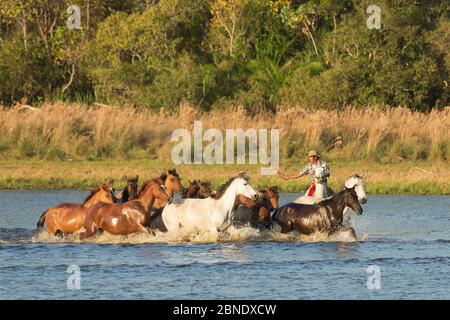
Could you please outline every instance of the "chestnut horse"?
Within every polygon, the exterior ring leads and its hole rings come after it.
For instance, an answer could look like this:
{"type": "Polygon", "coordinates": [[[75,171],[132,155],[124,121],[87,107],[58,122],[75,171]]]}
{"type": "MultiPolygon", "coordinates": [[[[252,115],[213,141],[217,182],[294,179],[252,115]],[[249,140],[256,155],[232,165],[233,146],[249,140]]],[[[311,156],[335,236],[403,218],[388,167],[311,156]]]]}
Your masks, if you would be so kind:
{"type": "Polygon", "coordinates": [[[241,194],[238,194],[235,200],[234,211],[241,205],[247,208],[250,208],[254,206],[256,202],[252,199],[245,196],[241,194]]]}
{"type": "MultiPolygon", "coordinates": [[[[327,232],[329,235],[339,230],[343,225],[343,214],[345,207],[349,207],[359,215],[361,215],[363,211],[354,187],[350,188],[346,188],[330,197],[329,197],[314,205],[300,204],[292,202],[285,205],[276,210],[272,218],[281,228],[281,232],[284,233],[295,230],[304,235],[309,235],[315,232],[327,232]]],[[[352,230],[353,236],[356,238],[353,228],[352,230]]]]}
{"type": "MultiPolygon", "coordinates": [[[[174,194],[179,192],[182,190],[181,179],[181,178],[177,172],[176,169],[172,169],[165,172],[160,175],[160,178],[164,181],[164,185],[166,189],[167,194],[172,198],[174,194]]],[[[153,205],[153,209],[157,212],[157,211],[165,206],[167,202],[161,199],[156,199],[153,205]]]]}
{"type": "Polygon", "coordinates": [[[268,186],[264,189],[259,191],[259,198],[256,200],[255,205],[250,208],[241,206],[237,208],[232,219],[233,225],[238,227],[240,226],[249,225],[254,228],[263,229],[269,228],[271,224],[270,215],[271,212],[279,207],[279,202],[278,204],[279,196],[278,191],[276,187],[268,187],[268,186]]]}
{"type": "Polygon", "coordinates": [[[41,216],[37,224],[37,231],[39,231],[45,224],[49,233],[59,236],[75,232],[84,226],[85,222],[85,216],[88,208],[95,204],[100,202],[113,203],[112,181],[107,184],[100,184],[97,188],[93,189],[89,195],[85,200],[83,204],[69,203],[62,203],[54,207],[47,209],[41,216]]]}
{"type": "Polygon", "coordinates": [[[148,181],[144,184],[136,199],[121,204],[115,203],[100,203],[90,207],[86,215],[85,226],[86,232],[79,235],[81,239],[87,238],[94,235],[98,229],[105,231],[112,234],[127,234],[137,232],[149,233],[147,227],[150,221],[150,211],[156,199],[160,199],[167,202],[171,202],[172,198],[167,192],[164,185],[164,181],[160,178],[156,178],[148,181]]]}

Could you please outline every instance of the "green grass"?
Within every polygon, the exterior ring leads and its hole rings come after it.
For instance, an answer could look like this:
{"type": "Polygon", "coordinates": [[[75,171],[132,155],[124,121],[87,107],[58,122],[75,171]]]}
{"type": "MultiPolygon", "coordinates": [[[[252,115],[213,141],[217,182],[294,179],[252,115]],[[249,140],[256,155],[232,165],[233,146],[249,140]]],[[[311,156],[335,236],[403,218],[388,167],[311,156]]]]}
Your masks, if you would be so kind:
{"type": "MultiPolygon", "coordinates": [[[[115,185],[118,189],[124,185],[123,175],[140,175],[140,181],[159,175],[165,169],[174,168],[173,163],[156,160],[107,160],[85,161],[11,160],[1,161],[0,182],[0,189],[38,189],[91,188],[99,183],[108,179],[115,179],[115,185]]],[[[339,189],[347,176],[356,172],[364,175],[366,184],[366,192],[373,194],[434,194],[439,195],[450,194],[450,162],[404,162],[386,165],[374,162],[334,160],[329,162],[331,169],[330,186],[335,189],[339,189]]],[[[284,181],[275,176],[259,176],[259,165],[182,165],[176,167],[182,177],[182,182],[186,186],[189,180],[195,179],[210,180],[215,188],[223,183],[232,175],[240,171],[246,171],[252,178],[252,185],[258,189],[266,185],[274,185],[286,192],[305,192],[309,184],[309,176],[296,180],[284,181]]],[[[295,172],[305,165],[304,161],[300,163],[292,161],[282,164],[281,170],[290,174],[295,172]]]]}

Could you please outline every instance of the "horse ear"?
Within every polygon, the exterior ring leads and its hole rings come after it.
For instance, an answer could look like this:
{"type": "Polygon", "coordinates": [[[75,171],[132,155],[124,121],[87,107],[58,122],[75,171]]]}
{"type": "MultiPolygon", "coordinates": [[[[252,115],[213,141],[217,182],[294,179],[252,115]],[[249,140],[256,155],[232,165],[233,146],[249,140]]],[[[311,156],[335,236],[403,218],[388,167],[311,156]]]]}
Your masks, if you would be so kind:
{"type": "Polygon", "coordinates": [[[139,180],[139,175],[137,174],[136,176],[136,180],[139,180]]]}

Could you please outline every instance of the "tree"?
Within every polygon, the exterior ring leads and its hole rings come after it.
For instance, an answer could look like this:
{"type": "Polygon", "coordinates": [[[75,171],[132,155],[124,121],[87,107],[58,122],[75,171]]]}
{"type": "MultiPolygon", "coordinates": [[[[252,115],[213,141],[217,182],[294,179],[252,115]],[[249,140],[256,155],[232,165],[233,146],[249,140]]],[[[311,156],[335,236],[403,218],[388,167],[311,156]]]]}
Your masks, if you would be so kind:
{"type": "Polygon", "coordinates": [[[96,97],[101,101],[140,106],[174,108],[183,100],[193,103],[200,103],[203,98],[202,81],[202,72],[198,64],[197,57],[201,60],[200,49],[203,38],[204,26],[209,19],[207,1],[201,0],[186,2],[179,0],[168,0],[147,8],[141,13],[126,14],[122,13],[113,14],[104,22],[100,24],[96,36],[85,56],[87,71],[94,82],[96,97]]]}

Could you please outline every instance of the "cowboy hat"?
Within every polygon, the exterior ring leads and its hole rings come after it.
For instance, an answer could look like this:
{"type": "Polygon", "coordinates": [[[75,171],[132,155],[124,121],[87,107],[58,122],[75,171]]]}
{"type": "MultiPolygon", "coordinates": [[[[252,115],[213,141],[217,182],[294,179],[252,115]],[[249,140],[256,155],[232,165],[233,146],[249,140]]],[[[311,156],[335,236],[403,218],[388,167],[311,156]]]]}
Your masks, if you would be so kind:
{"type": "Polygon", "coordinates": [[[315,156],[319,158],[321,156],[316,152],[318,151],[312,150],[310,152],[309,150],[308,157],[310,157],[315,156]]]}

